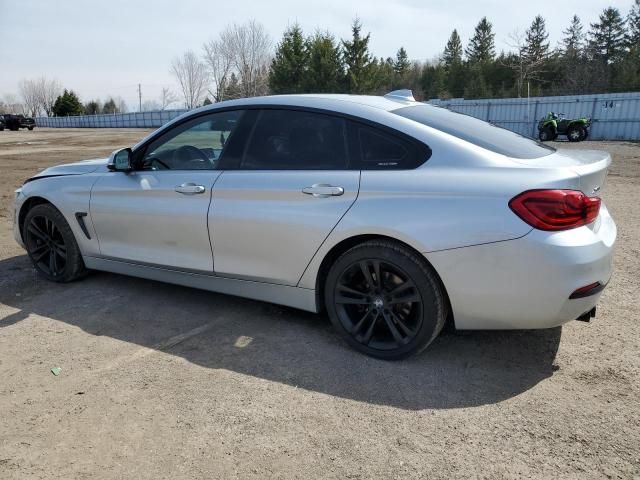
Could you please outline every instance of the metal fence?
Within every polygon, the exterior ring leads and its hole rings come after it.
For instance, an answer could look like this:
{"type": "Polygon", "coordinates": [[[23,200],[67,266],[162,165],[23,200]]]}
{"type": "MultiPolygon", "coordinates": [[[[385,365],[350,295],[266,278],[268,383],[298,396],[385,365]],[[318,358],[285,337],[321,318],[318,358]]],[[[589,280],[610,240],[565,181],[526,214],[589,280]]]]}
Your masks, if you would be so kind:
{"type": "Polygon", "coordinates": [[[593,122],[590,131],[590,138],[602,140],[640,140],[640,92],[629,93],[544,97],[474,100],[455,99],[447,100],[430,100],[429,103],[447,108],[454,111],[470,115],[503,127],[529,137],[536,137],[538,133],[537,124],[539,119],[551,111],[564,114],[568,119],[584,116],[591,117],[593,122]]]}
{"type": "MultiPolygon", "coordinates": [[[[596,139],[621,140],[640,140],[640,91],[631,93],[545,97],[474,100],[455,99],[449,100],[430,100],[429,103],[445,107],[454,111],[467,114],[506,128],[526,136],[537,137],[537,121],[548,112],[564,113],[568,118],[584,116],[591,117],[593,121],[589,138],[596,139]]],[[[67,117],[36,117],[36,125],[42,127],[65,128],[151,128],[158,127],[187,111],[186,109],[105,115],[90,115],[67,117]]]]}
{"type": "Polygon", "coordinates": [[[183,109],[178,109],[176,110],[170,110],[113,114],[88,115],[61,117],[36,117],[36,125],[40,127],[63,128],[154,128],[159,127],[189,110],[183,109]]]}

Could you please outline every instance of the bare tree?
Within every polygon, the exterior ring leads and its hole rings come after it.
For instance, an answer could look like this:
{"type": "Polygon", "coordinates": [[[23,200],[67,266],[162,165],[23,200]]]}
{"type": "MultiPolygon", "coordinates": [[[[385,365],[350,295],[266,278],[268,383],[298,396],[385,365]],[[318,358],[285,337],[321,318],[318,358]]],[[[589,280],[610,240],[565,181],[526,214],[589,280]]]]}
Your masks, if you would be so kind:
{"type": "Polygon", "coordinates": [[[155,100],[146,100],[146,101],[142,103],[142,111],[148,112],[149,111],[156,111],[161,109],[160,106],[159,102],[155,100]]]}
{"type": "Polygon", "coordinates": [[[176,57],[173,61],[171,67],[171,72],[177,79],[181,87],[185,102],[186,108],[191,109],[197,106],[201,101],[206,91],[208,82],[208,74],[205,65],[199,60],[194,52],[189,50],[180,57],[176,57]]]}
{"type": "Polygon", "coordinates": [[[40,110],[40,103],[41,95],[40,97],[38,82],[33,80],[23,79],[19,83],[19,90],[27,113],[32,116],[36,116],[40,110]]]}
{"type": "Polygon", "coordinates": [[[47,116],[52,116],[53,112],[53,106],[58,97],[62,92],[62,87],[59,81],[55,79],[50,80],[44,77],[42,77],[36,82],[39,99],[40,109],[45,111],[47,116]]]}
{"type": "Polygon", "coordinates": [[[178,97],[175,94],[171,89],[167,87],[163,87],[161,91],[160,102],[160,110],[164,110],[171,104],[177,101],[178,97]]]}
{"type": "Polygon", "coordinates": [[[255,21],[255,19],[241,25],[234,24],[223,31],[221,38],[229,47],[233,55],[234,65],[240,80],[242,96],[248,97],[266,94],[268,90],[268,79],[265,74],[268,70],[270,59],[271,40],[263,25],[255,21]]]}
{"type": "Polygon", "coordinates": [[[536,58],[528,55],[525,35],[516,30],[509,34],[510,41],[506,43],[511,47],[515,49],[515,53],[507,63],[507,66],[513,70],[515,75],[518,98],[522,96],[523,86],[529,81],[538,81],[542,80],[542,75],[545,71],[544,66],[546,62],[546,57],[536,58]]]}
{"type": "Polygon", "coordinates": [[[234,60],[234,56],[230,45],[221,38],[217,40],[212,40],[203,45],[204,52],[204,57],[209,69],[213,83],[213,89],[209,89],[209,93],[213,96],[215,102],[219,102],[224,100],[231,73],[233,72],[234,60]]]}
{"type": "Polygon", "coordinates": [[[13,94],[5,94],[2,103],[2,113],[18,114],[22,113],[22,114],[26,113],[24,105],[20,101],[17,95],[13,94]]]}

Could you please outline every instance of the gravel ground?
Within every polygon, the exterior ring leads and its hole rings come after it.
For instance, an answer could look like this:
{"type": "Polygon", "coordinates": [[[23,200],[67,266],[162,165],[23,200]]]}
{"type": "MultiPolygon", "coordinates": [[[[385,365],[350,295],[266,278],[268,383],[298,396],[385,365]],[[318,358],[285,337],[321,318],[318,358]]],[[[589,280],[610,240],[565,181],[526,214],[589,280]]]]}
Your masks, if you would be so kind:
{"type": "Polygon", "coordinates": [[[61,286],[40,280],[11,236],[12,192],[26,178],[49,164],[102,156],[147,134],[141,130],[40,130],[0,133],[0,479],[48,478],[351,478],[640,478],[640,337],[638,292],[640,285],[640,145],[622,142],[586,142],[576,147],[609,150],[615,159],[602,195],[619,227],[614,277],[601,299],[597,318],[588,324],[573,321],[561,329],[520,332],[479,332],[443,335],[421,356],[397,363],[379,362],[351,351],[335,337],[326,318],[278,306],[112,274],[94,273],[83,281],[61,286]],[[52,367],[62,367],[59,377],[49,372],[52,367]]]}

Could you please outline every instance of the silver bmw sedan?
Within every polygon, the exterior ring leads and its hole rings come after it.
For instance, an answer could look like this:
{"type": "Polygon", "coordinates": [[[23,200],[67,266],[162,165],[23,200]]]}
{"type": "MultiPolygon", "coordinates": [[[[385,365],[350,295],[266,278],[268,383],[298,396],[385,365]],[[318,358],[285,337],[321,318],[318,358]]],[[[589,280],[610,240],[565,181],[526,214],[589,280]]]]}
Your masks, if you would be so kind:
{"type": "Polygon", "coordinates": [[[94,269],[147,278],[286,305],[314,312],[326,312],[340,335],[354,348],[381,359],[399,359],[425,349],[448,322],[458,329],[529,329],[554,327],[574,319],[587,320],[595,315],[595,306],[610,277],[616,226],[599,196],[611,161],[609,153],[594,151],[560,151],[471,117],[414,101],[409,91],[396,91],[385,96],[303,95],[262,97],[228,101],[194,110],[163,126],[135,146],[118,150],[108,159],[91,160],[52,167],[27,180],[15,195],[15,238],[26,250],[37,271],[51,281],[70,282],[94,269]]]}

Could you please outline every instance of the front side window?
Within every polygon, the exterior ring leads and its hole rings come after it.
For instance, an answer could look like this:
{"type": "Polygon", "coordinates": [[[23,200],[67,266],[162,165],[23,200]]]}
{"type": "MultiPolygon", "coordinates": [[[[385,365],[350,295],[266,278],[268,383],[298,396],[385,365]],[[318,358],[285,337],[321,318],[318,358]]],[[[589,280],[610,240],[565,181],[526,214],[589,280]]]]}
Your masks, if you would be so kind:
{"type": "Polygon", "coordinates": [[[239,122],[243,111],[229,111],[205,115],[178,125],[150,143],[146,150],[141,162],[141,169],[146,170],[206,170],[218,168],[220,158],[229,139],[239,122]]]}
{"type": "Polygon", "coordinates": [[[321,113],[292,110],[276,110],[266,109],[260,113],[248,146],[241,163],[241,168],[251,170],[261,169],[268,170],[335,170],[348,168],[348,160],[344,119],[321,113]]]}

